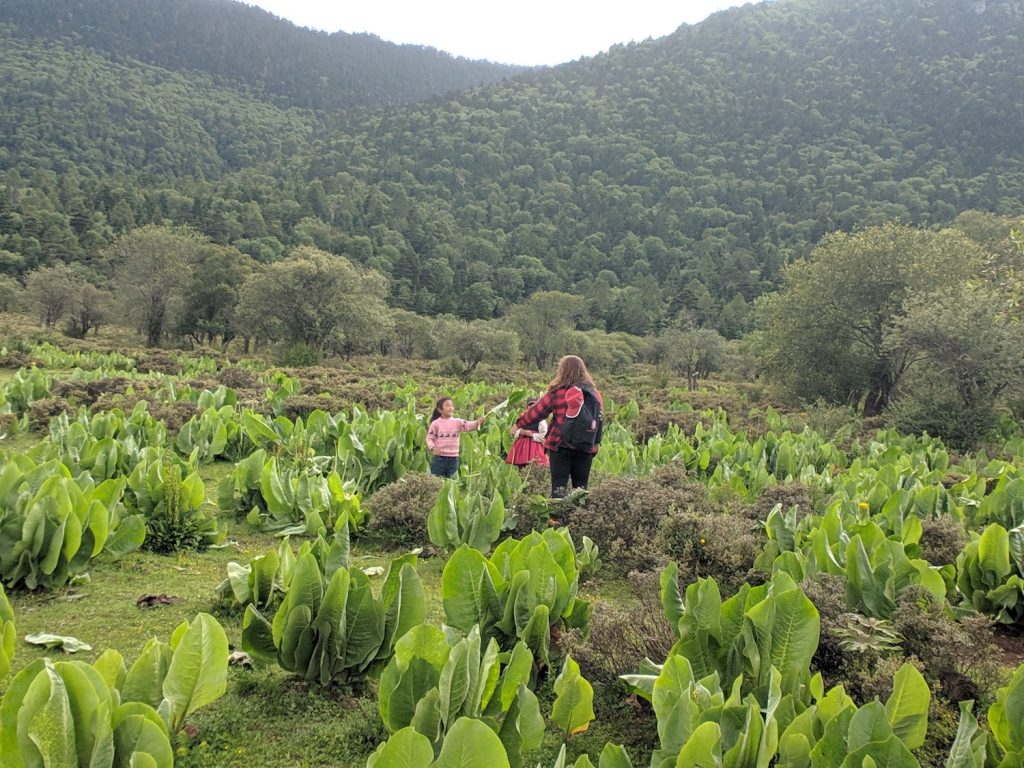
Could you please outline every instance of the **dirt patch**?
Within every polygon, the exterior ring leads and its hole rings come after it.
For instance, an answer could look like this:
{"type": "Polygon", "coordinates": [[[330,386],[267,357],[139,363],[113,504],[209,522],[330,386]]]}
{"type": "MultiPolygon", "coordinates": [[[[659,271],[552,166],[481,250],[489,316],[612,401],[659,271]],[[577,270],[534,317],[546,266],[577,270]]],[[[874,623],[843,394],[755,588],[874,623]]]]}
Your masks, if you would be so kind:
{"type": "Polygon", "coordinates": [[[1024,662],[1024,632],[1017,628],[1002,626],[996,626],[993,631],[992,640],[999,650],[1001,662],[1013,667],[1017,666],[1024,662]]]}

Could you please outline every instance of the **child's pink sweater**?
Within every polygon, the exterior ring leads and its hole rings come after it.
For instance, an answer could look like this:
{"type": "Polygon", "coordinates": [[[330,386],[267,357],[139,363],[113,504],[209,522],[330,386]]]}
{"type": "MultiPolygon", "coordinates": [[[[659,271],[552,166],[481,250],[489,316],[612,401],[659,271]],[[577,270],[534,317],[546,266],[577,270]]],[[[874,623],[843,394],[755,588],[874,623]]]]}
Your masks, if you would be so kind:
{"type": "Polygon", "coordinates": [[[431,452],[437,456],[453,457],[459,455],[459,436],[462,431],[474,431],[480,426],[481,420],[469,421],[458,418],[441,418],[435,419],[429,426],[427,436],[427,445],[431,452]]]}

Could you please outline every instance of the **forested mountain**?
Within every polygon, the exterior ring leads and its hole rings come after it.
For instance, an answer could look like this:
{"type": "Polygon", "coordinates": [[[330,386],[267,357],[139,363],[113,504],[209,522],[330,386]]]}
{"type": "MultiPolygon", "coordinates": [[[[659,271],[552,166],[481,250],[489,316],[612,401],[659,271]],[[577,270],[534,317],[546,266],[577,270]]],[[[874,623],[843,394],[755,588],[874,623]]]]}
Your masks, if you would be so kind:
{"type": "Polygon", "coordinates": [[[368,34],[324,33],[298,27],[259,8],[231,0],[5,0],[0,5],[0,23],[11,23],[19,36],[45,40],[63,40],[99,51],[117,61],[137,60],[176,72],[203,73],[219,80],[238,83],[281,106],[330,109],[370,104],[409,102],[506,78],[524,68],[459,58],[423,46],[397,45],[368,34]]]}
{"type": "Polygon", "coordinates": [[[172,73],[78,47],[68,27],[61,42],[30,37],[10,27],[1,42],[0,138],[0,269],[16,273],[56,260],[88,259],[118,232],[144,223],[188,223],[266,263],[300,243],[347,255],[391,276],[391,303],[425,313],[454,312],[466,318],[495,316],[540,288],[568,290],[587,297],[585,325],[643,333],[681,315],[735,336],[744,329],[750,300],[776,284],[781,264],[805,254],[824,233],[896,219],[911,224],[943,223],[967,208],[1019,214],[1024,196],[1024,45],[1024,2],[1007,0],[779,0],[722,12],[660,40],[616,47],[604,55],[412,105],[341,111],[282,109],[183,70],[172,73]]]}

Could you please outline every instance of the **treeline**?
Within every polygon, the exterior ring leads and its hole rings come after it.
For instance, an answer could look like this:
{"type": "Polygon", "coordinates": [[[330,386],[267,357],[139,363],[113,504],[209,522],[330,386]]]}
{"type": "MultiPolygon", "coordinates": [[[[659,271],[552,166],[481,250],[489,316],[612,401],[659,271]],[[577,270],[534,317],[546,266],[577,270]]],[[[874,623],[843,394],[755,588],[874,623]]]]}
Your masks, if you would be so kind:
{"type": "Polygon", "coordinates": [[[370,34],[327,33],[300,28],[261,9],[231,0],[32,0],[6,0],[0,7],[0,22],[12,25],[19,36],[45,40],[61,40],[100,51],[120,63],[139,61],[178,73],[200,73],[223,83],[232,83],[284,107],[333,110],[376,104],[412,102],[502,79],[524,70],[520,67],[452,56],[428,47],[392,44],[370,34]]]}
{"type": "Polygon", "coordinates": [[[648,338],[584,328],[585,304],[583,298],[559,291],[539,290],[500,318],[465,320],[449,314],[425,316],[388,305],[388,280],[382,273],[309,246],[296,247],[283,259],[264,266],[231,246],[219,245],[188,228],[146,226],[121,235],[91,263],[42,267],[29,273],[22,281],[0,275],[0,310],[31,313],[43,327],[58,329],[70,337],[85,338],[111,323],[134,326],[149,346],[220,346],[240,354],[268,353],[281,364],[310,365],[330,356],[373,354],[449,360],[453,372],[469,377],[483,361],[524,363],[544,369],[564,353],[584,354],[596,369],[619,369],[639,360],[661,361],[689,379],[691,388],[728,362],[726,340],[711,330],[680,326],[648,338]]]}
{"type": "Polygon", "coordinates": [[[311,246],[298,246],[277,262],[261,264],[232,246],[221,245],[190,229],[148,225],[122,234],[90,264],[60,265],[33,270],[22,282],[0,275],[0,312],[19,309],[35,314],[41,324],[81,338],[108,322],[131,323],[150,345],[220,345],[237,353],[264,352],[285,365],[314,365],[326,357],[376,353],[450,361],[450,372],[470,377],[481,362],[528,364],[543,370],[564,353],[582,354],[595,369],[620,370],[638,361],[656,363],[686,379],[691,390],[716,370],[750,378],[761,375],[790,403],[825,404],[868,416],[881,416],[906,432],[939,435],[955,446],[975,445],[1010,415],[1005,429],[1015,430],[1024,417],[1024,220],[966,211],[948,227],[918,228],[894,224],[828,234],[806,260],[785,267],[782,288],[756,301],[754,331],[732,342],[713,329],[682,318],[646,335],[604,331],[590,326],[586,298],[556,290],[537,290],[496,318],[467,320],[448,314],[425,316],[389,304],[389,280],[381,272],[311,246]]]}
{"type": "Polygon", "coordinates": [[[342,256],[388,277],[388,303],[419,315],[450,314],[467,321],[503,318],[538,291],[562,291],[582,299],[578,328],[644,336],[675,324],[702,327],[734,339],[751,330],[753,300],[780,285],[781,266],[805,258],[823,234],[896,221],[915,226],[948,223],[965,209],[1018,212],[1024,195],[1024,155],[1014,88],[1024,77],[1024,10],[1016,3],[966,4],[952,0],[866,0],[854,7],[836,0],[785,0],[727,11],[661,40],[615,48],[606,54],[430,103],[333,115],[276,108],[227,94],[209,81],[181,100],[155,69],[120,67],[78,48],[24,42],[3,48],[15,94],[1,101],[0,167],[0,271],[21,276],[44,265],[93,261],[118,238],[141,226],[187,226],[264,264],[275,263],[299,245],[342,256]],[[122,89],[138,73],[155,81],[122,89]]]}

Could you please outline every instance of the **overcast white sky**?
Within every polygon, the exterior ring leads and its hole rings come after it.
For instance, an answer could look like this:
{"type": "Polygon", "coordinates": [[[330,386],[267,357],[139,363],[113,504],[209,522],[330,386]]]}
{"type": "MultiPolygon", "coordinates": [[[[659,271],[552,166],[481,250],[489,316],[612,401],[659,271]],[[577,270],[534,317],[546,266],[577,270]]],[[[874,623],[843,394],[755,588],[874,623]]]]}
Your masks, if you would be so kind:
{"type": "Polygon", "coordinates": [[[372,32],[387,41],[431,46],[454,55],[520,65],[555,65],[608,50],[610,45],[666,36],[685,23],[696,23],[715,11],[745,3],[741,0],[505,0],[497,4],[486,0],[244,0],[298,25],[331,32],[372,32]]]}

